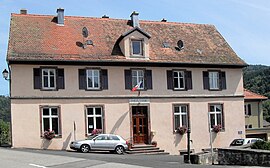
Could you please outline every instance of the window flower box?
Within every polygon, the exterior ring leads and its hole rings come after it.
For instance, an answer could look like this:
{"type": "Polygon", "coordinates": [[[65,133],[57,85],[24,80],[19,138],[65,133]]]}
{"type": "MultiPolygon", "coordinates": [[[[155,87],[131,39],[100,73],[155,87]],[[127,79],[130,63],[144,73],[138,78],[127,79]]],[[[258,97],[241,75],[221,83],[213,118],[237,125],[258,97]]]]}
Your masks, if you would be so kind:
{"type": "Polygon", "coordinates": [[[55,132],[53,129],[52,131],[48,130],[49,131],[45,131],[44,134],[43,134],[45,139],[50,140],[54,138],[55,136],[55,132]]]}
{"type": "Polygon", "coordinates": [[[187,131],[187,127],[185,126],[181,126],[183,127],[178,127],[176,132],[180,134],[180,135],[184,135],[187,131]]]}
{"type": "Polygon", "coordinates": [[[218,125],[214,125],[212,129],[212,132],[218,133],[219,132],[222,130],[222,127],[219,123],[218,125]]]}

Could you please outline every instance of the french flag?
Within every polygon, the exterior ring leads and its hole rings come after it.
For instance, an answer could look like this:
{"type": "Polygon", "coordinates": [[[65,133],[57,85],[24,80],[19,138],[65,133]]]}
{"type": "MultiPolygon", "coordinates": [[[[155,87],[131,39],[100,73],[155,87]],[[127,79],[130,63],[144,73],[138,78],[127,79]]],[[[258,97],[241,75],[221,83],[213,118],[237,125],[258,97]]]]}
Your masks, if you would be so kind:
{"type": "Polygon", "coordinates": [[[141,80],[138,84],[137,82],[137,86],[136,84],[132,89],[132,91],[135,91],[141,86],[142,82],[141,80]]]}

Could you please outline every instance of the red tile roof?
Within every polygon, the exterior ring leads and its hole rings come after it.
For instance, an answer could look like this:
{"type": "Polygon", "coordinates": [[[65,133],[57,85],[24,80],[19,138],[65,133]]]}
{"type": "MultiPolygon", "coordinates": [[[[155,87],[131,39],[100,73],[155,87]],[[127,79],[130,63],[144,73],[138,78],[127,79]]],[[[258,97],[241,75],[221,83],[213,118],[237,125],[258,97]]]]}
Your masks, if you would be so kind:
{"type": "MultiPolygon", "coordinates": [[[[10,35],[7,59],[9,61],[117,61],[126,61],[130,62],[139,60],[131,60],[124,57],[117,42],[121,35],[133,28],[128,20],[105,18],[79,17],[69,16],[65,16],[65,26],[58,26],[55,21],[55,16],[45,15],[30,15],[12,14],[11,18],[10,35]],[[82,27],[87,27],[89,31],[88,39],[93,40],[94,46],[88,46],[85,50],[75,44],[83,41],[82,32],[82,27]]],[[[213,25],[166,22],[148,21],[140,20],[140,28],[151,36],[149,43],[150,47],[149,52],[150,60],[141,60],[139,61],[146,62],[185,63],[198,64],[231,65],[244,66],[247,64],[240,59],[213,25]],[[175,48],[178,40],[184,41],[184,49],[178,52],[175,48]],[[162,42],[169,42],[170,48],[164,48],[162,42]]]]}
{"type": "Polygon", "coordinates": [[[269,99],[267,97],[257,94],[246,89],[244,89],[244,99],[246,100],[251,99],[255,99],[264,100],[269,99]]]}

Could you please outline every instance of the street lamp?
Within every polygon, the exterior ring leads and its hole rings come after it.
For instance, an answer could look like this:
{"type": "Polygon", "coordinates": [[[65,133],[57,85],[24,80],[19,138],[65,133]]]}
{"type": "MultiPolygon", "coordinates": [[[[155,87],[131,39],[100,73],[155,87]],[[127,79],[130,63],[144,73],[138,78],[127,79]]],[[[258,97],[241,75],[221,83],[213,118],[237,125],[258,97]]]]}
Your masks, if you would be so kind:
{"type": "Polygon", "coordinates": [[[3,77],[5,80],[9,80],[8,77],[9,73],[5,68],[2,73],[3,77]]]}

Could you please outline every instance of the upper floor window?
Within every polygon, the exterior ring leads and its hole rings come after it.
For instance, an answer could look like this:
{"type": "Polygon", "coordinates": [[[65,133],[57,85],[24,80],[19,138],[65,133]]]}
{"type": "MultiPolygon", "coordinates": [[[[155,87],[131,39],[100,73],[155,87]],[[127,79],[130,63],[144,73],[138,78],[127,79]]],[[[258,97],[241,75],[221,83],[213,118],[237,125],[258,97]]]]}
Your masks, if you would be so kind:
{"type": "Polygon", "coordinates": [[[131,40],[131,52],[132,54],[130,55],[135,56],[142,56],[143,54],[143,41],[141,40],[131,40]]]}
{"type": "Polygon", "coordinates": [[[138,85],[137,88],[138,90],[143,89],[144,89],[144,70],[131,70],[132,76],[132,88],[133,88],[137,85],[138,85]]]}
{"type": "Polygon", "coordinates": [[[94,69],[87,69],[86,72],[87,76],[86,74],[87,81],[86,79],[87,83],[87,89],[100,89],[100,70],[94,69]]]}
{"type": "Polygon", "coordinates": [[[244,107],[245,115],[251,115],[252,114],[251,111],[251,104],[245,104],[244,107]]]}
{"type": "Polygon", "coordinates": [[[54,69],[42,69],[42,88],[45,89],[55,89],[56,87],[56,70],[54,69]]]}
{"type": "Polygon", "coordinates": [[[220,125],[221,125],[223,129],[224,125],[223,118],[223,105],[221,104],[210,104],[209,106],[209,110],[210,120],[211,128],[213,128],[213,126],[220,125]]]}
{"type": "Polygon", "coordinates": [[[225,72],[219,71],[204,71],[203,74],[203,85],[204,89],[213,90],[222,90],[226,89],[226,76],[225,72]]]}
{"type": "Polygon", "coordinates": [[[108,73],[106,69],[100,69],[96,68],[94,69],[79,69],[79,89],[90,90],[104,90],[108,89],[108,73]]]}
{"type": "Polygon", "coordinates": [[[173,72],[174,84],[174,89],[185,89],[185,82],[184,71],[175,71],[173,72]]]}
{"type": "Polygon", "coordinates": [[[188,90],[192,89],[192,75],[191,71],[181,70],[168,70],[167,73],[167,85],[168,89],[177,90],[188,90]]]}
{"type": "Polygon", "coordinates": [[[48,67],[44,68],[42,67],[40,68],[34,68],[33,70],[34,80],[34,84],[33,82],[34,89],[48,90],[52,90],[63,89],[65,88],[64,69],[57,68],[53,67],[52,68],[48,67]]]}
{"type": "Polygon", "coordinates": [[[132,69],[130,70],[125,70],[125,89],[134,90],[134,87],[136,87],[135,91],[136,90],[143,90],[152,89],[152,72],[151,70],[137,69],[132,69]]]}
{"type": "Polygon", "coordinates": [[[219,89],[219,73],[217,72],[209,72],[209,89],[219,89]]]}
{"type": "Polygon", "coordinates": [[[184,127],[182,126],[188,127],[188,105],[175,105],[174,108],[174,129],[175,131],[180,127],[184,127]]]}
{"type": "Polygon", "coordinates": [[[42,133],[43,135],[44,131],[51,131],[53,130],[57,136],[58,135],[61,134],[60,123],[60,114],[59,107],[41,107],[41,127],[42,133]]]}

